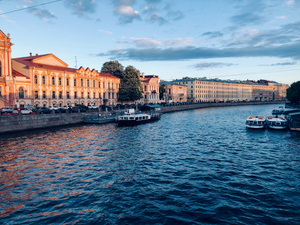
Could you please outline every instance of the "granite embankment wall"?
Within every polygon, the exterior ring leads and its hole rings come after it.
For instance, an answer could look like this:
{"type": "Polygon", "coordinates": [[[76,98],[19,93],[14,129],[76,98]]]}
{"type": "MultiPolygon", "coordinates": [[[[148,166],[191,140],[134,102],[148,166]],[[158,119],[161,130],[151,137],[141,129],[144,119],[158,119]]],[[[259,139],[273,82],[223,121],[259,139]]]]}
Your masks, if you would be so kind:
{"type": "MultiPolygon", "coordinates": [[[[54,127],[60,126],[73,125],[83,123],[84,116],[91,114],[97,114],[97,112],[92,113],[74,113],[52,114],[23,115],[5,116],[0,116],[0,134],[10,133],[15,132],[29,130],[54,127]]],[[[179,111],[189,110],[202,108],[215,107],[237,106],[250,105],[254,105],[277,104],[283,104],[286,102],[280,102],[250,102],[228,103],[200,103],[187,105],[171,106],[162,107],[161,112],[163,113],[167,113],[179,111]]],[[[100,112],[103,114],[104,112],[100,112]]]]}
{"type": "Polygon", "coordinates": [[[272,101],[268,102],[264,101],[265,102],[240,102],[222,103],[199,103],[187,105],[173,106],[167,106],[162,108],[161,112],[163,113],[167,113],[179,111],[189,110],[202,108],[217,107],[237,106],[256,105],[276,104],[284,104],[287,102],[285,101],[272,101]]]}
{"type": "Polygon", "coordinates": [[[48,114],[26,115],[3,116],[0,116],[0,134],[21,131],[36,129],[53,127],[69,125],[83,123],[83,119],[86,114],[84,113],[66,113],[62,114],[48,114]]]}

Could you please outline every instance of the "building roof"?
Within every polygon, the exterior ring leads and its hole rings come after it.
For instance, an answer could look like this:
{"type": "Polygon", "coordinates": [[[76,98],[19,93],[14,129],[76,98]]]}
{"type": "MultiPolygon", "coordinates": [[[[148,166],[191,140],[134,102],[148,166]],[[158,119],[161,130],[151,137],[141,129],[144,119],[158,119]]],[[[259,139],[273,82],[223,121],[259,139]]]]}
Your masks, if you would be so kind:
{"type": "Polygon", "coordinates": [[[12,70],[12,76],[15,77],[24,77],[28,79],[30,79],[28,77],[24,75],[13,69],[12,70]]]}
{"type": "MultiPolygon", "coordinates": [[[[54,55],[53,54],[49,54],[39,55],[38,54],[34,56],[31,55],[27,57],[15,58],[11,60],[13,60],[22,64],[28,67],[33,67],[37,68],[53,70],[65,72],[64,71],[75,73],[76,73],[80,70],[84,70],[82,66],[78,69],[74,68],[69,68],[67,64],[54,55]],[[49,65],[50,64],[41,63],[44,59],[52,57],[58,64],[62,65],[63,66],[49,65]]],[[[89,70],[92,72],[97,72],[99,76],[112,78],[119,79],[121,79],[109,73],[100,73],[94,69],[92,70],[91,71],[88,67],[85,71],[89,70]]],[[[22,75],[21,73],[18,74],[22,75]]]]}

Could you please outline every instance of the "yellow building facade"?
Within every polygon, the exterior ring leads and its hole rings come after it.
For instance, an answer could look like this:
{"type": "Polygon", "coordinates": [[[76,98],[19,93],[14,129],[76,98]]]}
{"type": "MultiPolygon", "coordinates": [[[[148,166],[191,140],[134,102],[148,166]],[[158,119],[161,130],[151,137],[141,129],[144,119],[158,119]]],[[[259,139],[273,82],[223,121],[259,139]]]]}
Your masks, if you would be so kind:
{"type": "Polygon", "coordinates": [[[286,98],[286,90],[289,86],[286,84],[279,84],[275,82],[267,82],[260,83],[251,81],[223,80],[216,79],[196,78],[185,78],[173,81],[173,84],[184,85],[187,87],[188,102],[208,102],[231,101],[260,101],[281,100],[286,98]]]}
{"type": "Polygon", "coordinates": [[[5,46],[0,45],[0,50],[8,55],[0,54],[1,69],[0,84],[1,89],[0,106],[21,107],[25,105],[46,106],[48,107],[54,105],[62,107],[66,105],[73,106],[76,104],[93,105],[99,106],[103,104],[112,105],[117,104],[118,94],[120,82],[120,78],[114,76],[108,73],[100,73],[94,69],[92,70],[81,67],[78,69],[68,67],[68,65],[53,54],[38,55],[38,54],[25,57],[10,59],[11,48],[10,39],[2,32],[0,32],[4,40],[5,46]]]}
{"type": "Polygon", "coordinates": [[[144,104],[155,103],[159,103],[159,77],[155,75],[145,75],[143,72],[141,76],[140,75],[140,79],[143,89],[143,98],[138,101],[137,102],[137,103],[144,104]]]}

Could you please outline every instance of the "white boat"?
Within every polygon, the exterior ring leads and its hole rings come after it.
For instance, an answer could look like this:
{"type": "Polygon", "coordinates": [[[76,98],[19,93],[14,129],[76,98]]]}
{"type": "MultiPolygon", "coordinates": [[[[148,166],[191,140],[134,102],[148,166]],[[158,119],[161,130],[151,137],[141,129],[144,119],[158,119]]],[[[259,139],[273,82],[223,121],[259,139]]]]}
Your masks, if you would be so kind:
{"type": "Polygon", "coordinates": [[[146,112],[148,113],[142,112],[135,112],[135,110],[134,109],[130,109],[126,111],[125,111],[124,115],[121,115],[117,116],[116,121],[118,124],[118,126],[132,126],[146,123],[156,121],[160,119],[160,114],[158,111],[146,112]]]}
{"type": "Polygon", "coordinates": [[[279,115],[284,113],[284,108],[281,106],[277,109],[272,110],[272,114],[275,115],[279,115]]]}
{"type": "Polygon", "coordinates": [[[266,121],[268,128],[275,129],[286,129],[287,127],[287,120],[283,117],[277,116],[277,115],[275,116],[268,116],[266,120],[266,121]]]}
{"type": "Polygon", "coordinates": [[[261,129],[265,128],[266,121],[264,117],[262,116],[249,116],[246,121],[246,123],[245,123],[247,128],[256,129],[261,129]]]}

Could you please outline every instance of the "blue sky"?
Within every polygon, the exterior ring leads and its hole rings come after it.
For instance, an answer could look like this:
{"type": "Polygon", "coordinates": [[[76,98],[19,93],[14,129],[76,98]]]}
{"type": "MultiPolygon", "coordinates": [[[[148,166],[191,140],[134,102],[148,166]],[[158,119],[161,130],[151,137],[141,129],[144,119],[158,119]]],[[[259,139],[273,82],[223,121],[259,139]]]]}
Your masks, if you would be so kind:
{"type": "Polygon", "coordinates": [[[12,58],[27,56],[30,52],[40,54],[52,53],[64,61],[71,67],[81,67],[100,70],[104,62],[117,59],[124,67],[131,65],[148,75],[157,75],[164,80],[179,79],[183,77],[201,77],[240,80],[249,79],[253,80],[264,79],[290,84],[300,79],[300,0],[147,0],[0,0],[0,28],[5,34],[10,33],[11,39],[14,45],[12,49],[12,58]]]}

